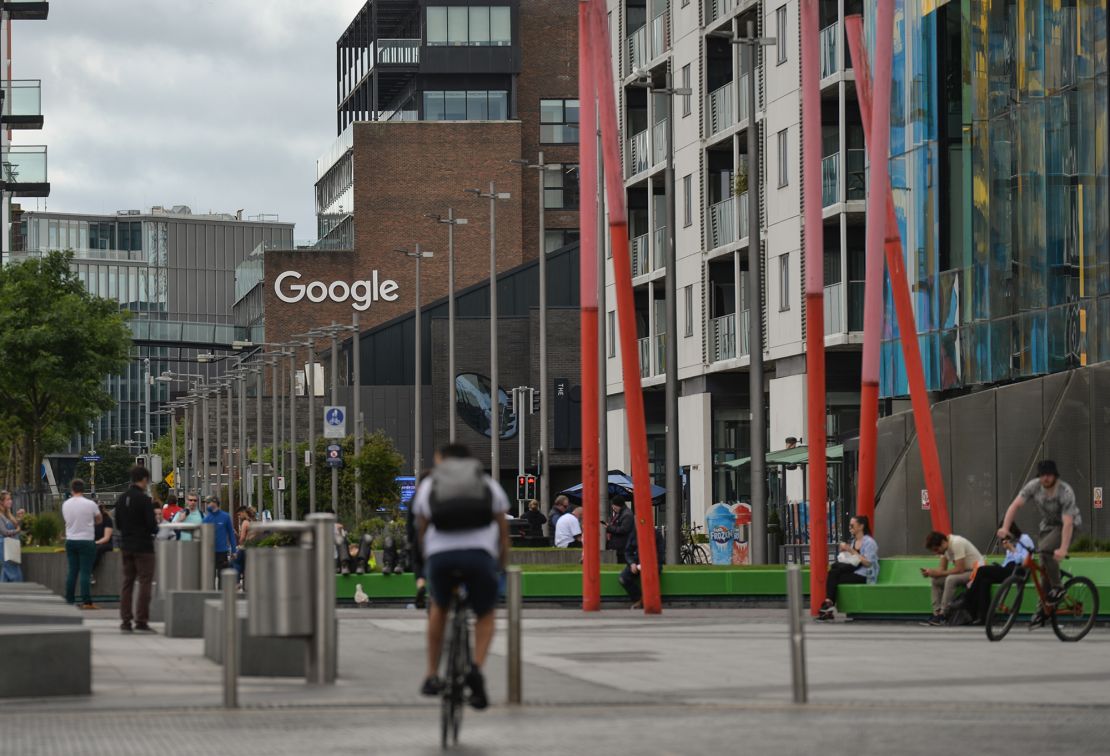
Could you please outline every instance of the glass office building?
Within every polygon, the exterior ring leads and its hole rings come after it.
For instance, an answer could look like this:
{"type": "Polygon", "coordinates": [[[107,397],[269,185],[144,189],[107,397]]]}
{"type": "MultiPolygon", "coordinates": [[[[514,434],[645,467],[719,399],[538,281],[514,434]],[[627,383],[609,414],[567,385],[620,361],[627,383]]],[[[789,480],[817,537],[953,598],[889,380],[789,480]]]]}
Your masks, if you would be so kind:
{"type": "MultiPolygon", "coordinates": [[[[148,358],[152,377],[167,371],[211,380],[221,375],[221,362],[198,364],[197,355],[228,353],[234,340],[251,338],[249,329],[236,326],[233,316],[235,297],[235,269],[255,249],[264,244],[291,246],[294,224],[280,223],[274,215],[247,219],[229,214],[193,214],[186,205],[169,208],[155,207],[150,212],[128,211],[105,215],[92,215],[25,211],[21,220],[24,249],[12,251],[13,262],[51,250],[69,250],[74,254],[72,268],[89,292],[118,302],[121,309],[129,312],[133,339],[132,359],[123,374],[106,377],[107,386],[117,405],[98,420],[91,430],[92,443],[142,443],[145,430],[145,386],[148,358]]],[[[156,413],[164,402],[188,389],[188,380],[172,383],[155,382],[151,388],[151,411],[156,413]]],[[[154,414],[151,418],[151,435],[156,438],[167,432],[170,418],[154,414]]],[[[72,452],[88,446],[89,437],[74,441],[72,452]]]]}
{"type": "MultiPolygon", "coordinates": [[[[932,391],[956,390],[1050,373],[1110,359],[1110,216],[1108,208],[1107,0],[896,0],[891,123],[891,181],[915,310],[927,386],[932,391]]],[[[885,397],[907,395],[908,389],[890,293],[887,286],[880,389],[885,397]]],[[[865,28],[873,39],[875,0],[865,4],[865,28]]]]}

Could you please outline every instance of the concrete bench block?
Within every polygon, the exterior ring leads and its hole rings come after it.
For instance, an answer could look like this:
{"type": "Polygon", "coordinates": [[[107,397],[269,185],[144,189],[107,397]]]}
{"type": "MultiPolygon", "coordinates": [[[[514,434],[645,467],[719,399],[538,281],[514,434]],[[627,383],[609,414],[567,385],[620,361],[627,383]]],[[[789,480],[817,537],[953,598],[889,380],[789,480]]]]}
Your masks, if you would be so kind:
{"type": "Polygon", "coordinates": [[[4,597],[10,595],[25,595],[46,594],[53,595],[49,588],[43,585],[32,582],[26,582],[16,583],[0,583],[0,597],[4,597]]]}
{"type": "Polygon", "coordinates": [[[204,638],[204,605],[206,600],[220,600],[220,591],[185,590],[183,591],[168,591],[164,601],[165,633],[166,637],[185,638],[204,638]]]}
{"type": "Polygon", "coordinates": [[[89,695],[91,691],[91,634],[89,629],[80,627],[47,626],[37,624],[0,626],[0,644],[5,650],[4,670],[0,677],[0,698],[31,698],[53,696],[89,695]]]}
{"type": "Polygon", "coordinates": [[[4,598],[0,600],[0,626],[25,625],[82,625],[83,618],[80,610],[63,602],[57,603],[38,600],[26,600],[4,598]]]}
{"type": "MultiPolygon", "coordinates": [[[[239,675],[244,676],[294,677],[304,677],[306,673],[306,638],[281,638],[255,637],[247,635],[247,605],[245,600],[240,600],[236,602],[238,618],[238,653],[240,664],[239,675]]],[[[204,646],[206,658],[218,664],[223,664],[223,606],[221,600],[205,600],[204,605],[204,646]]]]}
{"type": "MultiPolygon", "coordinates": [[[[64,595],[66,576],[69,568],[65,552],[30,552],[23,554],[23,574],[29,582],[38,583],[59,595],[64,595]]],[[[93,575],[96,581],[92,588],[93,601],[109,599],[115,600],[120,594],[122,567],[121,554],[118,550],[104,554],[93,575]]]]}

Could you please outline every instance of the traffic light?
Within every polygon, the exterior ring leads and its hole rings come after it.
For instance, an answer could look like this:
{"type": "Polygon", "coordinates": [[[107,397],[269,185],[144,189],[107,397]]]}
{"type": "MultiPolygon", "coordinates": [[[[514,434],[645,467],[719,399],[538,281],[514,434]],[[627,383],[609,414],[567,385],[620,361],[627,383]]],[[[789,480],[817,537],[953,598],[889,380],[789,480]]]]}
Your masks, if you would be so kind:
{"type": "Polygon", "coordinates": [[[537,479],[535,475],[528,475],[523,477],[525,478],[525,494],[524,498],[528,500],[536,499],[537,485],[537,479]]]}
{"type": "Polygon", "coordinates": [[[528,476],[520,475],[517,480],[517,500],[520,501],[528,500],[530,498],[527,494],[527,480],[528,476]]]}
{"type": "Polygon", "coordinates": [[[531,414],[539,414],[540,410],[540,390],[532,389],[531,398],[531,414]]]}

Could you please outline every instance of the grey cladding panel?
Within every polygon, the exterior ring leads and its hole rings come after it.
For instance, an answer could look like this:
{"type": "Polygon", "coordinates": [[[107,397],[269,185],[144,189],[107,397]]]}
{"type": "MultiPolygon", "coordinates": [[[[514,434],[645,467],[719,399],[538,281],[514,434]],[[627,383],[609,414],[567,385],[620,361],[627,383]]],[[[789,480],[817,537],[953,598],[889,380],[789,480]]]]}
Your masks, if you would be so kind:
{"type": "Polygon", "coordinates": [[[990,462],[995,458],[995,396],[990,392],[982,392],[953,400],[950,405],[952,455],[951,459],[952,469],[951,482],[952,496],[950,501],[953,530],[984,546],[989,542],[1000,518],[999,504],[996,500],[995,466],[990,462]]]}
{"type": "MultiPolygon", "coordinates": [[[[1104,491],[1104,502],[1110,490],[1110,364],[1104,364],[1090,370],[1090,405],[1092,476],[1092,487],[1102,487],[1104,491]]],[[[1110,537],[1110,509],[1105,508],[1099,511],[1093,511],[1089,524],[1084,530],[1095,537],[1105,539],[1110,537]]]]}
{"type": "Polygon", "coordinates": [[[1029,463],[1040,456],[1037,446],[1042,430],[1042,410],[1043,392],[1042,381],[1033,380],[999,388],[994,392],[996,396],[997,479],[998,501],[1007,503],[1012,500],[1030,476],[1029,463]]]}
{"type": "Polygon", "coordinates": [[[1062,478],[1072,485],[1085,523],[1089,523],[1092,493],[1090,454],[1090,377],[1088,371],[1074,371],[1045,440],[1045,457],[1055,460],[1062,478]]]}

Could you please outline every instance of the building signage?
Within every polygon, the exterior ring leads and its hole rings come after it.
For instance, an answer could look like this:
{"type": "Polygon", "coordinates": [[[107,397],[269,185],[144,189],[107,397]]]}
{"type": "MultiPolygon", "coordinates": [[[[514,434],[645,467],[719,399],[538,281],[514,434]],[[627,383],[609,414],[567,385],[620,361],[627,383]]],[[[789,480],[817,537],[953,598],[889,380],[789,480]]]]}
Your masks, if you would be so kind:
{"type": "Polygon", "coordinates": [[[392,279],[380,280],[378,270],[373,270],[370,280],[357,280],[351,283],[343,281],[334,281],[329,284],[316,280],[305,283],[299,282],[302,277],[300,271],[283,271],[275,280],[274,289],[276,296],[282,301],[288,303],[297,303],[305,299],[316,304],[328,300],[338,303],[350,301],[354,310],[367,311],[372,303],[383,300],[389,302],[397,301],[399,285],[392,279]]]}

